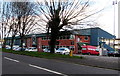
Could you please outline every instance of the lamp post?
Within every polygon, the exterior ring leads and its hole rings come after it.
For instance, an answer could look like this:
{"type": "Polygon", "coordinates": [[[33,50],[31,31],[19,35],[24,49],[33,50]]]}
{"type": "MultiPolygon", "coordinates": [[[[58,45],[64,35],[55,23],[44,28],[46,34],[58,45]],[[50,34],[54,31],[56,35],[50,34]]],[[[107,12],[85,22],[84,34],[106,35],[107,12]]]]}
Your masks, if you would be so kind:
{"type": "Polygon", "coordinates": [[[114,24],[113,31],[114,29],[113,34],[114,36],[115,34],[115,19],[116,21],[115,17],[116,19],[115,14],[115,10],[116,12],[115,7],[116,3],[117,5],[117,0],[115,0],[114,2],[113,0],[114,12],[114,22],[113,26],[114,24]]]}
{"type": "MultiPolygon", "coordinates": [[[[117,0],[115,0],[114,2],[113,0],[114,12],[114,22],[113,26],[114,24],[113,31],[113,35],[115,36],[115,24],[116,18],[115,20],[116,16],[115,18],[115,10],[116,12],[115,7],[116,3],[117,5],[117,0]]],[[[115,50],[115,38],[113,40],[113,47],[115,50]]]]}

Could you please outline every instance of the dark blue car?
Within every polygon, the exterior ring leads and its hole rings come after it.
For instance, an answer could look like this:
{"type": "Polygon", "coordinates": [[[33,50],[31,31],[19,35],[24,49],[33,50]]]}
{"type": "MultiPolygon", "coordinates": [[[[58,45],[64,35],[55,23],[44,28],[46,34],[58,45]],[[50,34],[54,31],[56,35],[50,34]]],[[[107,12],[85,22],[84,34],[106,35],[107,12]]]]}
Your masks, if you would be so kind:
{"type": "Polygon", "coordinates": [[[108,56],[115,56],[115,51],[108,51],[108,56]]]}
{"type": "Polygon", "coordinates": [[[120,51],[108,51],[108,56],[119,57],[120,57],[120,51]]]}

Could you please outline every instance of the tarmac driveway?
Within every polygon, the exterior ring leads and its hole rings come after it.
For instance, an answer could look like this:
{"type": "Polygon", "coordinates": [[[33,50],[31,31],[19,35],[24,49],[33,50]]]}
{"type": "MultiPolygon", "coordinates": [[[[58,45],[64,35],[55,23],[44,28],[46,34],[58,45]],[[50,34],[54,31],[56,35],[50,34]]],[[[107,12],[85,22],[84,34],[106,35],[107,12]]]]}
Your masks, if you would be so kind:
{"type": "Polygon", "coordinates": [[[119,64],[120,62],[119,57],[115,57],[101,56],[87,55],[74,54],[72,55],[78,56],[82,56],[86,59],[84,59],[80,61],[79,62],[79,63],[87,65],[95,66],[100,67],[112,69],[120,70],[120,65],[119,64]]]}

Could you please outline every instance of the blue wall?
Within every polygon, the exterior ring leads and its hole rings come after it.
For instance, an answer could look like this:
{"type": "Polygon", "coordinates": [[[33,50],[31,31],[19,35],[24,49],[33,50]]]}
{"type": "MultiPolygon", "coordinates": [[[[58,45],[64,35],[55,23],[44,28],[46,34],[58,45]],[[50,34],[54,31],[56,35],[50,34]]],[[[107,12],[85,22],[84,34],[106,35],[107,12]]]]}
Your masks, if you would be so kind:
{"type": "Polygon", "coordinates": [[[115,38],[116,37],[111,34],[105,31],[100,28],[90,28],[91,30],[91,39],[90,44],[94,46],[98,46],[99,44],[99,40],[100,38],[111,39],[115,38]]]}
{"type": "Polygon", "coordinates": [[[90,39],[91,37],[90,41],[90,45],[97,46],[98,44],[98,29],[91,29],[91,35],[90,39]]]}

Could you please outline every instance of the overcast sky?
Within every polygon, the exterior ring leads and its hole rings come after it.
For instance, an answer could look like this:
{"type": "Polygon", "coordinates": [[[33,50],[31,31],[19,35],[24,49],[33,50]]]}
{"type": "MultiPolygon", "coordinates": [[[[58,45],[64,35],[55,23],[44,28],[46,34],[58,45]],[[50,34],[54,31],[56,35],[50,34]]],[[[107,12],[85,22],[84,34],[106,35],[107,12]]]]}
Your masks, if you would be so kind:
{"type": "MultiPolygon", "coordinates": [[[[101,16],[99,17],[97,21],[98,21],[98,22],[101,26],[100,27],[108,32],[112,34],[114,33],[113,31],[114,25],[114,5],[111,5],[114,3],[112,2],[117,0],[94,0],[96,3],[95,7],[96,6],[100,8],[103,7],[105,7],[105,9],[102,13],[101,11],[101,16]]],[[[118,20],[117,22],[118,18],[117,16],[118,12],[118,7],[117,9],[118,4],[116,4],[115,7],[115,24],[116,22],[115,27],[116,27],[115,30],[116,30],[115,33],[116,36],[118,36],[118,28],[117,30],[118,26],[118,20]]],[[[120,0],[118,0],[119,2],[120,0]]]]}
{"type": "MultiPolygon", "coordinates": [[[[90,0],[90,1],[94,1],[92,2],[94,3],[92,7],[96,7],[100,9],[105,8],[104,11],[102,11],[96,21],[98,22],[99,25],[100,23],[100,27],[106,31],[112,34],[113,34],[114,22],[114,6],[112,4],[114,3],[112,2],[117,0],[90,0]]],[[[118,26],[117,22],[118,23],[117,21],[118,17],[117,16],[117,12],[118,8],[116,7],[118,6],[116,3],[115,8],[116,12],[115,10],[116,13],[115,14],[116,19],[115,17],[116,25],[115,23],[116,27],[115,25],[116,29],[115,27],[116,32],[115,30],[116,35],[115,33],[116,37],[118,34],[118,28],[117,30],[118,26]]],[[[10,0],[3,0],[4,1],[12,1],[10,0]]],[[[116,1],[120,1],[120,0],[118,0],[116,1]]],[[[1,0],[0,1],[3,1],[1,0]]]]}

